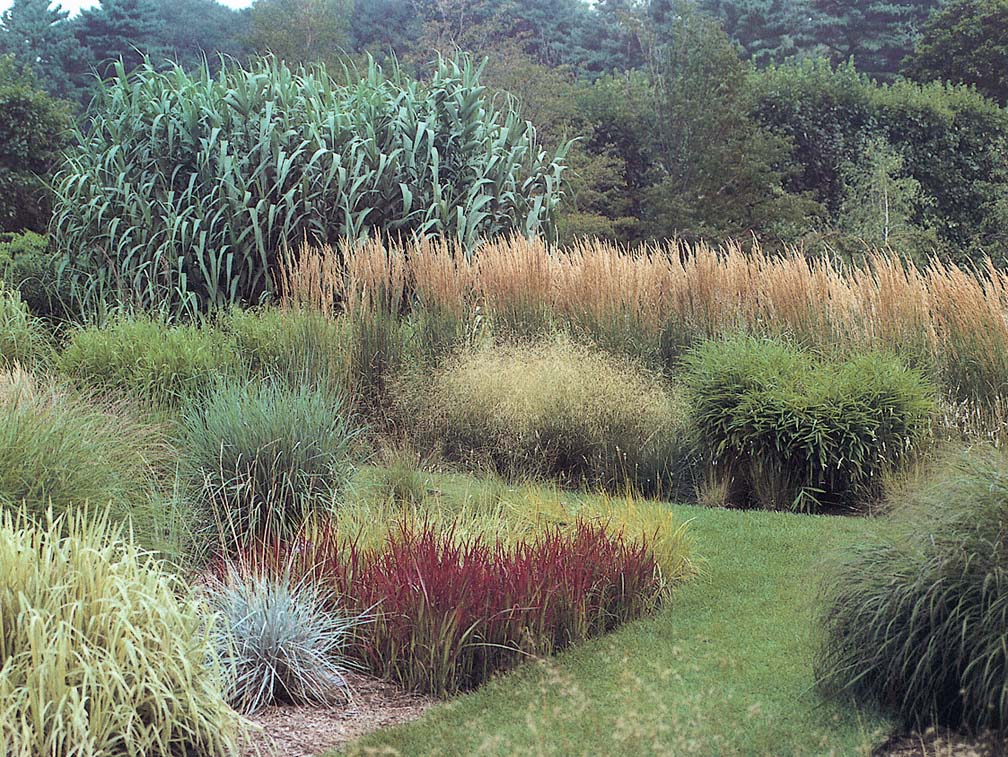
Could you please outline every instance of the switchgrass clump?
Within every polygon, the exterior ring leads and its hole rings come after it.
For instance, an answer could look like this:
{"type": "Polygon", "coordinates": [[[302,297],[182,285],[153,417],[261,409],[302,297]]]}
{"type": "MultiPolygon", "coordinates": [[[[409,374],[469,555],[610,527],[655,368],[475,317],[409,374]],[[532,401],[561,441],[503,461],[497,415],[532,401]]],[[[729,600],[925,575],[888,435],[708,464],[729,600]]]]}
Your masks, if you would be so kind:
{"type": "Polygon", "coordinates": [[[639,366],[559,337],[532,345],[483,347],[466,350],[431,375],[404,382],[400,388],[401,408],[406,422],[415,423],[422,441],[439,446],[446,458],[483,464],[512,477],[530,475],[555,478],[567,484],[622,489],[628,485],[671,494],[688,486],[692,453],[687,409],[682,399],[656,375],[639,366]]]}
{"type": "Polygon", "coordinates": [[[350,336],[348,324],[314,309],[303,308],[293,309],[265,308],[257,310],[232,310],[223,321],[223,327],[233,338],[239,354],[247,361],[253,373],[267,377],[279,378],[295,383],[313,382],[337,390],[346,388],[348,378],[347,355],[350,336]]]}
{"type": "Polygon", "coordinates": [[[353,470],[353,445],[359,431],[339,396],[308,384],[297,385],[268,381],[221,381],[183,411],[179,444],[183,485],[208,533],[227,532],[229,539],[239,543],[276,528],[282,531],[295,528],[311,513],[330,511],[339,503],[353,470]]]}
{"type": "Polygon", "coordinates": [[[332,599],[316,583],[292,579],[288,572],[269,576],[261,572],[244,573],[232,567],[205,586],[204,594],[208,607],[218,614],[219,621],[214,627],[214,645],[228,681],[227,696],[232,706],[244,713],[253,713],[269,704],[325,704],[348,699],[350,694],[345,674],[354,665],[346,658],[346,650],[361,625],[369,620],[366,614],[346,614],[331,610],[332,599]]]}
{"type": "Polygon", "coordinates": [[[893,537],[857,548],[838,565],[825,587],[824,633],[816,667],[824,691],[882,707],[909,730],[940,726],[1008,735],[1008,590],[1008,463],[1000,452],[975,452],[939,473],[927,486],[907,494],[908,500],[897,504],[897,532],[893,537]]]}
{"type": "Polygon", "coordinates": [[[49,509],[59,515],[76,506],[110,507],[115,518],[134,517],[139,534],[153,527],[152,515],[159,492],[158,480],[169,455],[164,434],[156,427],[134,419],[127,406],[73,393],[51,380],[40,378],[17,367],[0,372],[0,504],[26,508],[28,515],[41,522],[49,509]]]}
{"type": "Polygon", "coordinates": [[[162,320],[143,315],[118,317],[103,325],[84,327],[73,332],[58,359],[58,369],[81,385],[98,389],[121,391],[156,405],[175,408],[204,390],[220,376],[239,373],[240,361],[233,342],[218,330],[196,324],[171,325],[162,320]]]}
{"type": "Polygon", "coordinates": [[[705,452],[718,475],[727,481],[735,504],[813,512],[825,507],[852,507],[877,495],[882,474],[901,464],[925,441],[934,407],[931,392],[921,376],[885,354],[863,354],[840,364],[826,363],[783,342],[746,337],[704,343],[688,355],[684,364],[698,434],[705,452]]]}
{"type": "Polygon", "coordinates": [[[27,757],[38,755],[202,755],[226,757],[240,753],[246,726],[226,702],[206,619],[188,598],[189,590],[152,558],[126,540],[108,518],[90,511],[38,524],[24,514],[0,513],[0,741],[7,755],[27,757]]]}
{"type": "Polygon", "coordinates": [[[30,365],[45,363],[52,356],[53,348],[41,322],[33,316],[17,291],[8,288],[0,278],[0,369],[15,363],[30,365]]]}

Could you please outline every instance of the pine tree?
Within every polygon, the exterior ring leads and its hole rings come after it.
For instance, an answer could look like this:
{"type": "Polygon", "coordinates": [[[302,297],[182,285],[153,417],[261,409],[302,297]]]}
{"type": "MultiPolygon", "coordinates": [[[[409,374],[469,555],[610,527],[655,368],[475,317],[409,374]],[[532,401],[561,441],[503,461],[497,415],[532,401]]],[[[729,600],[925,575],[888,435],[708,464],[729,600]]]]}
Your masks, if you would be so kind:
{"type": "Polygon", "coordinates": [[[746,57],[761,66],[780,62],[803,51],[809,43],[811,9],[808,0],[699,0],[698,5],[704,12],[718,20],[727,34],[742,47],[746,57]]]}
{"type": "Polygon", "coordinates": [[[168,51],[164,44],[164,26],[158,15],[156,6],[149,0],[102,0],[99,7],[82,11],[74,22],[74,30],[78,39],[89,51],[92,64],[103,78],[111,73],[113,64],[121,58],[127,71],[137,67],[145,55],[157,61],[168,56],[168,51]]]}
{"type": "Polygon", "coordinates": [[[880,79],[889,79],[898,71],[902,60],[913,48],[920,30],[934,8],[940,5],[941,0],[812,0],[813,20],[812,36],[828,53],[835,63],[853,59],[859,71],[880,79]]]}
{"type": "Polygon", "coordinates": [[[74,35],[68,12],[61,9],[58,3],[50,8],[50,0],[14,0],[12,5],[0,18],[0,54],[12,55],[18,65],[30,67],[37,83],[53,96],[65,100],[78,101],[90,86],[86,53],[74,35]]]}

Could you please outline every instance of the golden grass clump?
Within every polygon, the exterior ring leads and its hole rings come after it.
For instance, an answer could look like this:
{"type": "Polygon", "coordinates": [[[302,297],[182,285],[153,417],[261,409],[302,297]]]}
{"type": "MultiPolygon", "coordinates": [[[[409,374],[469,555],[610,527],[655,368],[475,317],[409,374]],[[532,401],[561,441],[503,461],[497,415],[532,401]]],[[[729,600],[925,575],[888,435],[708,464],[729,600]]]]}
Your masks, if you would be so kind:
{"type": "Polygon", "coordinates": [[[970,270],[936,259],[920,267],[889,252],[871,252],[857,265],[807,257],[797,250],[775,255],[729,243],[717,248],[673,242],[627,249],[606,242],[586,240],[558,250],[541,241],[513,238],[486,243],[471,257],[444,240],[376,241],[336,248],[305,248],[288,263],[283,275],[285,300],[338,312],[363,308],[424,308],[464,316],[475,313],[505,324],[533,317],[552,327],[649,343],[656,354],[662,339],[688,346],[692,341],[741,331],[796,339],[807,346],[842,352],[867,349],[896,351],[931,371],[952,398],[983,405],[996,404],[1008,381],[1008,274],[989,263],[970,270]]]}
{"type": "Polygon", "coordinates": [[[0,743],[9,757],[128,755],[237,755],[245,736],[245,724],[227,705],[213,655],[207,621],[185,596],[189,590],[142,550],[121,538],[121,532],[104,516],[86,512],[36,525],[23,513],[4,512],[0,518],[0,743]]]}

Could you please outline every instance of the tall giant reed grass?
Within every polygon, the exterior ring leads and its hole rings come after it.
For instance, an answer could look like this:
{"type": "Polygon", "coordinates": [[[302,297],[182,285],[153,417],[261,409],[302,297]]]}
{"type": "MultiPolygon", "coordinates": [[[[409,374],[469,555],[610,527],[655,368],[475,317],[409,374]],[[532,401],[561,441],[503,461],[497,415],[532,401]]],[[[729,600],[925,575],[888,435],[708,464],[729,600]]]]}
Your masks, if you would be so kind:
{"type": "Polygon", "coordinates": [[[601,241],[581,241],[559,251],[541,240],[514,238],[486,242],[475,256],[465,257],[450,240],[428,239],[401,242],[379,241],[306,249],[287,260],[282,276],[284,299],[288,305],[308,305],[328,312],[418,309],[448,313],[462,319],[487,318],[503,333],[560,326],[585,334],[607,348],[634,352],[671,366],[683,349],[697,340],[740,332],[790,338],[805,346],[837,354],[879,349],[898,353],[929,372],[953,400],[994,408],[1008,387],[1008,274],[989,264],[970,270],[935,259],[921,267],[885,252],[870,253],[860,265],[848,265],[825,258],[806,258],[799,250],[775,255],[730,244],[717,248],[671,242],[631,250],[601,241]]]}

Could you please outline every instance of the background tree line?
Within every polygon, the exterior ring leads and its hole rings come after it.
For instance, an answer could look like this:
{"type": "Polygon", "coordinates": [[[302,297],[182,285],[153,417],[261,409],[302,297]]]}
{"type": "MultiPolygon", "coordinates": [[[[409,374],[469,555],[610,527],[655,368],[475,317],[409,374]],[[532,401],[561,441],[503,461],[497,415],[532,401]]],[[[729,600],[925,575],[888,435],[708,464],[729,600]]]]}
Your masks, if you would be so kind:
{"type": "Polygon", "coordinates": [[[352,65],[371,55],[415,72],[437,52],[461,48],[490,58],[483,82],[516,97],[548,147],[577,138],[569,156],[568,190],[560,222],[563,239],[590,234],[632,242],[667,237],[760,239],[765,245],[796,244],[853,255],[866,245],[889,245],[917,258],[934,252],[957,258],[1008,260],[1008,0],[599,0],[592,4],[579,0],[260,0],[238,12],[211,0],[107,0],[73,17],[46,0],[17,0],[0,18],[0,139],[0,223],[5,229],[45,228],[45,178],[65,139],[60,119],[83,118],[95,84],[121,58],[127,71],[144,59],[177,61],[188,69],[272,52],[289,63],[352,65]]]}

